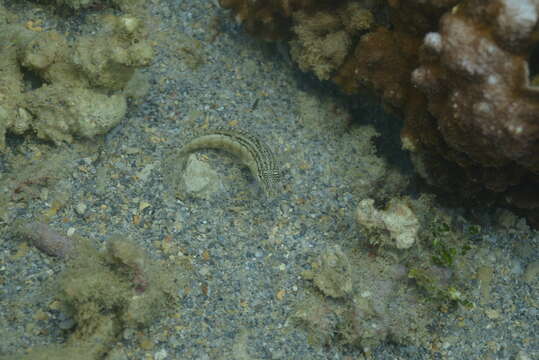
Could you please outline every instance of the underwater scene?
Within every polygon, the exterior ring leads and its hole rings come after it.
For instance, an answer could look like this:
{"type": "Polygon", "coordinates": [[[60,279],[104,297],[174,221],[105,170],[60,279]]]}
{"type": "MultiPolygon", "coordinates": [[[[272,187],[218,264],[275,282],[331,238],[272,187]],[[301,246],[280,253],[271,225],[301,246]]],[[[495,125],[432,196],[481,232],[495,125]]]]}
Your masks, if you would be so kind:
{"type": "Polygon", "coordinates": [[[379,360],[539,360],[539,0],[0,0],[0,360],[173,360],[379,360]]]}

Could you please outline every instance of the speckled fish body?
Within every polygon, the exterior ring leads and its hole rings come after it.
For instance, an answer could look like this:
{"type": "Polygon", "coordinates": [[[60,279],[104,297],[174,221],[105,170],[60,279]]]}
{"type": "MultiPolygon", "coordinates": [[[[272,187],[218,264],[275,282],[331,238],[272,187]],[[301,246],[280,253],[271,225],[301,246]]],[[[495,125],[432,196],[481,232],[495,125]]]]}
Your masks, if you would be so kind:
{"type": "Polygon", "coordinates": [[[280,182],[280,172],[274,156],[270,148],[257,137],[242,130],[223,128],[215,128],[203,131],[199,133],[180,150],[180,153],[187,154],[203,149],[217,149],[226,151],[236,156],[247,166],[258,181],[265,192],[268,196],[272,196],[276,195],[278,186],[280,182]]]}

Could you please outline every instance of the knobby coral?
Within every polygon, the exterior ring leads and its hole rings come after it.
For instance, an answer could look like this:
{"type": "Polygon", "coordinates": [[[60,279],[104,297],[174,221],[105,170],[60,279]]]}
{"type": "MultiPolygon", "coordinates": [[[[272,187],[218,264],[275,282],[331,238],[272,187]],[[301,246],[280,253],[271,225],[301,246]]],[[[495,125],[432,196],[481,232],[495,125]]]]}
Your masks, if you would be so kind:
{"type": "MultiPolygon", "coordinates": [[[[479,184],[489,191],[506,194],[505,199],[519,208],[539,208],[539,197],[529,198],[529,192],[539,184],[539,89],[530,84],[529,73],[529,61],[533,48],[539,37],[537,26],[539,1],[529,0],[500,0],[494,1],[475,0],[465,2],[441,18],[438,32],[430,32],[424,36],[420,65],[412,74],[412,81],[421,89],[428,99],[428,111],[435,117],[438,131],[447,146],[438,154],[442,159],[458,165],[465,174],[467,181],[479,184]]],[[[412,134],[405,132],[403,136],[408,149],[415,151],[425,145],[412,134]]],[[[424,159],[419,149],[417,161],[424,159]]],[[[426,146],[426,152],[433,150],[426,146]]],[[[429,163],[425,168],[429,172],[429,163]]]]}

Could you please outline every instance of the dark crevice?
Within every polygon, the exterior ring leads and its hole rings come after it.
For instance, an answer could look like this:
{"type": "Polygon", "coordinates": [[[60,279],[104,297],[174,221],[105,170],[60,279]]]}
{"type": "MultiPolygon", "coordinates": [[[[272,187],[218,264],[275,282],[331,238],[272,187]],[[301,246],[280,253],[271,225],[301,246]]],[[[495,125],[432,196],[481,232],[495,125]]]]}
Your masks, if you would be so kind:
{"type": "Polygon", "coordinates": [[[537,42],[533,46],[528,59],[529,75],[529,80],[531,85],[534,86],[539,87],[539,42],[537,42]]]}
{"type": "Polygon", "coordinates": [[[34,90],[40,88],[44,83],[43,79],[35,72],[26,68],[22,67],[21,66],[21,70],[23,77],[24,89],[23,91],[25,92],[34,90]]]}

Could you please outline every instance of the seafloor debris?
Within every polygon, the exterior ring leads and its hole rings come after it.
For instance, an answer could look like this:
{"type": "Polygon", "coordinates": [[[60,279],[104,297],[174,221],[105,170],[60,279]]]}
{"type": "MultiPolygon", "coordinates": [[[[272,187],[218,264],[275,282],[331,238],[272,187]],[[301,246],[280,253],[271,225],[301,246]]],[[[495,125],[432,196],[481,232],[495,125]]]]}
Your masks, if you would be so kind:
{"type": "Polygon", "coordinates": [[[34,246],[47,255],[63,258],[67,258],[74,254],[75,246],[75,239],[62,235],[44,223],[35,221],[29,222],[18,221],[15,226],[15,231],[29,241],[34,246]]]}
{"type": "Polygon", "coordinates": [[[175,280],[180,272],[171,271],[164,266],[151,259],[131,241],[120,236],[114,236],[108,240],[105,248],[100,251],[88,240],[81,238],[71,238],[60,234],[44,223],[31,222],[27,224],[19,224],[16,232],[30,239],[32,244],[45,253],[63,258],[67,261],[66,269],[58,275],[53,285],[55,296],[63,306],[63,311],[71,317],[76,325],[64,344],[44,346],[29,349],[13,358],[20,359],[100,359],[111,350],[119,337],[126,329],[133,328],[140,329],[165,314],[170,304],[174,303],[175,280]]]}
{"type": "Polygon", "coordinates": [[[390,200],[385,210],[377,210],[374,206],[374,200],[370,199],[363,200],[359,203],[356,214],[357,221],[369,232],[369,239],[373,244],[387,246],[393,246],[399,249],[406,249],[411,247],[416,240],[420,224],[416,216],[404,199],[395,199],[390,200]]]}

